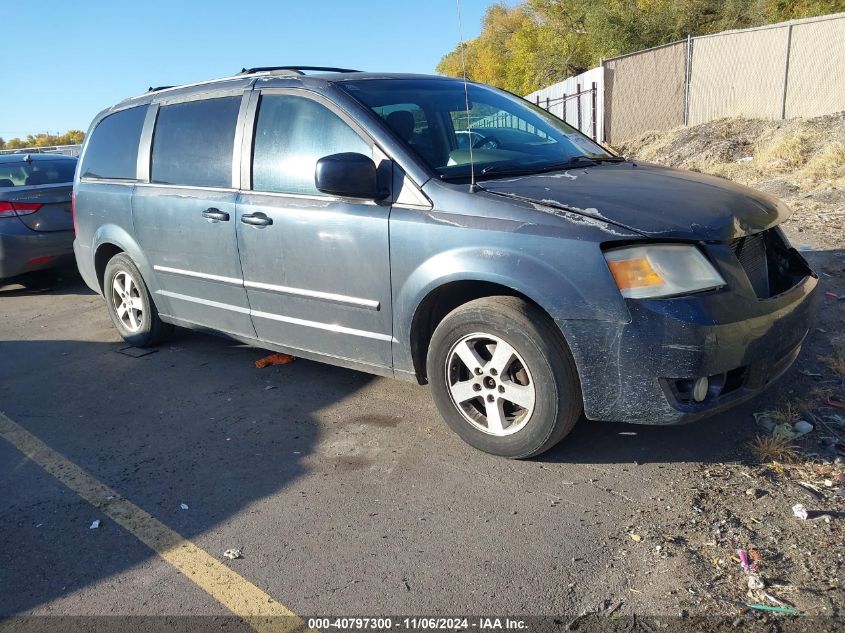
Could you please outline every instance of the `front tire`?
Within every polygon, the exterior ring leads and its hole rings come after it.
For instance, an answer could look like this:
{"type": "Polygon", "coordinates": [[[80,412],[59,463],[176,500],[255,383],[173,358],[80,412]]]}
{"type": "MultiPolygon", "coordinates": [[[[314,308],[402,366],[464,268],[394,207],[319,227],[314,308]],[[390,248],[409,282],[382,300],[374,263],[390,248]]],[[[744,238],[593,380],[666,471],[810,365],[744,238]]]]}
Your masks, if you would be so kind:
{"type": "Polygon", "coordinates": [[[162,321],[140,272],[129,256],[124,253],[118,253],[108,263],[104,273],[103,292],[111,319],[122,338],[135,347],[148,347],[163,341],[173,332],[173,326],[162,321]]]}
{"type": "Polygon", "coordinates": [[[580,417],[583,409],[580,384],[574,362],[563,338],[550,318],[537,307],[519,298],[504,296],[478,299],[457,308],[443,319],[433,334],[427,357],[427,373],[436,406],[449,426],[469,444],[485,452],[514,459],[533,457],[550,449],[569,433],[580,417]]]}

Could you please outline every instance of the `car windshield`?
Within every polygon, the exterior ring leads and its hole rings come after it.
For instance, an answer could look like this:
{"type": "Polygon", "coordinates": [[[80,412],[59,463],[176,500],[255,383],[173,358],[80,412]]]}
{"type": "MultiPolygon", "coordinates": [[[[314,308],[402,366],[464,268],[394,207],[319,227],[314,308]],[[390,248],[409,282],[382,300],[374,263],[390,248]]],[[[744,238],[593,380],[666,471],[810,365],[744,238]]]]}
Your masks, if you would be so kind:
{"type": "Polygon", "coordinates": [[[584,162],[618,159],[596,143],[560,119],[524,100],[491,87],[469,83],[465,92],[464,82],[440,79],[375,79],[343,82],[347,92],[381,116],[394,133],[445,179],[461,179],[470,177],[471,159],[478,179],[498,177],[516,173],[533,173],[584,162]]]}
{"type": "Polygon", "coordinates": [[[0,188],[55,184],[72,183],[77,160],[36,160],[30,161],[21,159],[13,162],[0,161],[0,188]]]}

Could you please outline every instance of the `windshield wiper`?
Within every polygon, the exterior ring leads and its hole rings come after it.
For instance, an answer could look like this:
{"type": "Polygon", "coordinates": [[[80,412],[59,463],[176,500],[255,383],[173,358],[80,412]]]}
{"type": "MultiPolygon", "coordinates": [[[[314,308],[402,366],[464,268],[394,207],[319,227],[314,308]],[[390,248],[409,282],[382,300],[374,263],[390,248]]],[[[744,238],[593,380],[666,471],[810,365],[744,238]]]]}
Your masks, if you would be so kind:
{"type": "MultiPolygon", "coordinates": [[[[491,175],[502,176],[511,176],[526,175],[583,167],[593,166],[605,162],[623,162],[625,158],[612,156],[598,157],[592,157],[584,155],[578,155],[559,163],[554,163],[531,166],[525,166],[501,164],[491,165],[480,170],[479,177],[491,175]]],[[[443,180],[451,180],[469,178],[470,173],[458,175],[443,174],[439,177],[443,180]]]]}
{"type": "Polygon", "coordinates": [[[534,166],[491,165],[481,170],[480,175],[485,176],[494,174],[501,175],[523,175],[568,169],[576,167],[594,165],[598,162],[587,156],[575,156],[563,162],[534,166]]]}

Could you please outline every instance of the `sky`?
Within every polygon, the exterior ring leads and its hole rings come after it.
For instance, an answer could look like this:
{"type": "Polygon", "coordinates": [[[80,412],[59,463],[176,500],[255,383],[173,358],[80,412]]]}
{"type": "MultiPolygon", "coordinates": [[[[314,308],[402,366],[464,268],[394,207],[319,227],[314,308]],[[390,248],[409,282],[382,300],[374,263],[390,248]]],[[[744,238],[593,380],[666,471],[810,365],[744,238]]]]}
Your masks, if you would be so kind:
{"type": "MultiPolygon", "coordinates": [[[[5,60],[0,78],[0,137],[7,139],[43,132],[59,133],[72,129],[87,130],[90,121],[102,109],[154,86],[186,83],[234,74],[243,67],[296,64],[355,68],[363,70],[432,73],[441,57],[458,43],[457,0],[76,0],[42,0],[15,3],[13,23],[24,26],[28,36],[10,37],[9,28],[0,40],[0,59],[5,60]]],[[[475,38],[480,32],[483,13],[492,0],[460,0],[464,39],[475,38]]]]}

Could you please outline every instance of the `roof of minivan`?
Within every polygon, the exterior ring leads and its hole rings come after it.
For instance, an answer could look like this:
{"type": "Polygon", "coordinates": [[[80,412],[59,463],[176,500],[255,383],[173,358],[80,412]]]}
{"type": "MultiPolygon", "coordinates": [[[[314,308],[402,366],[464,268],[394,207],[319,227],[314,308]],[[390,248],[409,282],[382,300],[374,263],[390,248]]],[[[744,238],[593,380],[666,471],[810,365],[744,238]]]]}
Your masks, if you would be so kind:
{"type": "Polygon", "coordinates": [[[280,74],[266,71],[250,74],[232,76],[186,84],[150,91],[121,101],[115,107],[123,107],[129,104],[140,105],[159,98],[207,91],[219,88],[246,88],[253,84],[265,86],[287,86],[324,87],[329,84],[369,80],[410,79],[424,79],[448,81],[461,81],[455,78],[436,75],[378,72],[322,72],[304,75],[280,74]]]}

